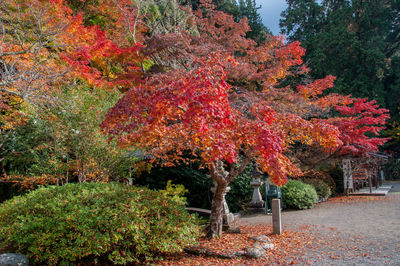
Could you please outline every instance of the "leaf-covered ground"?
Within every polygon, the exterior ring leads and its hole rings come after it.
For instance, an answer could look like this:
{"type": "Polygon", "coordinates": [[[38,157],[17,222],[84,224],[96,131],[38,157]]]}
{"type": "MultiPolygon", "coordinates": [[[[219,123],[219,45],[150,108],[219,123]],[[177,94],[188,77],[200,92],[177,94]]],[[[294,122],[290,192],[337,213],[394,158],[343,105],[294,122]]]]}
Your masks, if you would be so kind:
{"type": "Polygon", "coordinates": [[[222,259],[188,254],[184,252],[168,257],[164,260],[156,263],[162,265],[289,265],[293,264],[302,265],[397,265],[400,260],[400,243],[399,239],[400,221],[400,194],[393,194],[385,197],[364,196],[350,197],[337,197],[318,205],[312,210],[283,212],[282,216],[284,227],[283,235],[272,235],[272,229],[269,216],[261,215],[252,216],[240,219],[238,225],[242,230],[241,234],[225,234],[219,239],[210,240],[203,238],[200,242],[200,247],[222,254],[242,250],[251,245],[255,242],[249,238],[253,236],[268,235],[275,246],[274,250],[266,251],[267,257],[257,260],[244,257],[237,259],[222,259]]]}
{"type": "Polygon", "coordinates": [[[395,199],[393,197],[377,196],[340,196],[338,197],[330,198],[328,201],[328,202],[333,203],[349,203],[362,202],[381,201],[390,201],[395,199]]]}
{"type": "Polygon", "coordinates": [[[240,226],[242,232],[239,234],[224,234],[221,238],[209,240],[207,238],[203,238],[200,242],[200,247],[209,249],[220,254],[242,250],[253,245],[254,241],[249,238],[253,236],[265,235],[269,236],[273,244],[277,247],[280,247],[272,251],[267,251],[267,258],[259,260],[245,258],[235,259],[223,259],[201,256],[192,255],[185,253],[178,254],[174,256],[169,257],[159,264],[166,265],[174,264],[178,265],[199,264],[234,264],[243,263],[241,264],[277,263],[282,262],[283,258],[288,256],[289,253],[300,252],[303,250],[304,245],[312,241],[309,235],[301,232],[285,231],[281,236],[272,235],[272,227],[268,225],[247,225],[243,226],[240,226]]]}
{"type": "Polygon", "coordinates": [[[256,260],[244,257],[236,259],[223,259],[211,257],[191,255],[184,252],[167,258],[163,261],[157,262],[161,265],[202,265],[206,264],[217,265],[231,264],[262,265],[269,265],[314,264],[327,260],[336,261],[351,260],[363,258],[371,259],[374,256],[362,249],[364,239],[360,237],[353,238],[350,244],[335,228],[327,228],[331,232],[330,236],[324,233],[324,228],[305,226],[301,227],[299,231],[285,230],[282,235],[272,235],[272,227],[268,225],[246,225],[239,227],[243,230],[241,234],[225,234],[219,239],[208,240],[205,238],[201,240],[200,246],[221,254],[242,250],[252,245],[255,242],[249,237],[261,235],[268,235],[275,246],[274,250],[265,251],[268,257],[256,260]]]}

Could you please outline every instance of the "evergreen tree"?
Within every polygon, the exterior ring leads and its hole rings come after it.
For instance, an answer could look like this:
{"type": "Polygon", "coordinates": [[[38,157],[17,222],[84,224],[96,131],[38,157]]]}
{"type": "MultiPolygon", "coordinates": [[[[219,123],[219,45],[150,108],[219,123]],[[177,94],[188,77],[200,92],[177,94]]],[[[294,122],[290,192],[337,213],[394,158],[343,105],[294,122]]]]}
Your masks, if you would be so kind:
{"type": "Polygon", "coordinates": [[[386,47],[385,51],[387,59],[387,63],[389,70],[385,78],[385,86],[387,93],[386,101],[389,109],[392,110],[392,120],[400,122],[400,0],[392,0],[392,7],[393,10],[392,15],[392,22],[390,31],[386,39],[386,47]]]}
{"type": "Polygon", "coordinates": [[[265,42],[267,34],[272,34],[270,30],[262,23],[261,15],[257,12],[261,7],[256,4],[255,0],[239,0],[239,19],[244,17],[248,17],[248,23],[251,28],[251,31],[247,33],[247,37],[252,39],[256,41],[257,43],[261,43],[265,42]]]}
{"type": "Polygon", "coordinates": [[[315,78],[320,78],[329,74],[337,76],[334,90],[346,94],[350,93],[357,97],[366,97],[377,100],[381,104],[385,104],[386,93],[384,85],[384,78],[387,71],[387,64],[385,54],[385,39],[389,32],[391,23],[393,19],[393,10],[389,0],[323,0],[322,2],[313,0],[287,0],[288,8],[283,12],[280,24],[282,32],[286,34],[290,41],[299,40],[307,50],[305,58],[308,63],[314,66],[311,75],[315,78]]]}

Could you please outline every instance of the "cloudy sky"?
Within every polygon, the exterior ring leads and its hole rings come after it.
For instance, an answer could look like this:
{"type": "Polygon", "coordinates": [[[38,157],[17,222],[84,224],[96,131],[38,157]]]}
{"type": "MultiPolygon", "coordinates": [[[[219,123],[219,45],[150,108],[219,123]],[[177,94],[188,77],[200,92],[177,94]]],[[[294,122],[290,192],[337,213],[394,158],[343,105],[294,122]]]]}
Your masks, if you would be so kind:
{"type": "Polygon", "coordinates": [[[261,9],[258,10],[262,18],[264,25],[265,25],[272,31],[274,35],[279,34],[280,30],[279,29],[279,24],[280,14],[286,7],[286,1],[284,0],[256,0],[257,5],[261,5],[261,9]]]}

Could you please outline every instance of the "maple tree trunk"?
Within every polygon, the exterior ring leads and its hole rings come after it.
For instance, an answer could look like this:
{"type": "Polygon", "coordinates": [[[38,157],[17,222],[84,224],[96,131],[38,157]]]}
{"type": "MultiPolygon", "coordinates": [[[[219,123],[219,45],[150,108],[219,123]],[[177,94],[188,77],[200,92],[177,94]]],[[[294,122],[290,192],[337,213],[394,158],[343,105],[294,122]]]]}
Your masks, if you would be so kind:
{"type": "Polygon", "coordinates": [[[208,236],[211,238],[217,237],[222,235],[223,221],[223,194],[224,194],[227,187],[227,183],[216,183],[216,190],[214,194],[211,209],[210,221],[208,231],[208,236]]]}

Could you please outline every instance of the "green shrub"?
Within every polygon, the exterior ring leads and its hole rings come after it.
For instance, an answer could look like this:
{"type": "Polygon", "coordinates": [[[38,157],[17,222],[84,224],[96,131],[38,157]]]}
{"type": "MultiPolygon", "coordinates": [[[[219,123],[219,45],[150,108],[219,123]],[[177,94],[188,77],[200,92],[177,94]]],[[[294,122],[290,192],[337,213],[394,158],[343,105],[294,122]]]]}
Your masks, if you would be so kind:
{"type": "Polygon", "coordinates": [[[318,196],[315,189],[312,185],[306,184],[298,180],[289,180],[282,188],[282,196],[283,206],[288,207],[286,208],[305,209],[312,208],[318,200],[318,196]]]}
{"type": "Polygon", "coordinates": [[[18,196],[2,204],[0,210],[0,250],[22,253],[28,255],[33,262],[39,264],[63,265],[74,263],[83,259],[107,259],[116,264],[124,264],[131,261],[136,262],[153,259],[165,253],[176,252],[180,251],[184,246],[193,244],[199,235],[198,220],[186,212],[180,199],[174,198],[165,194],[178,194],[171,193],[172,187],[168,187],[168,193],[150,190],[146,188],[129,186],[117,183],[100,184],[96,183],[84,183],[82,184],[69,184],[62,186],[52,186],[35,190],[23,196],[18,196]]]}
{"type": "Polygon", "coordinates": [[[320,180],[324,182],[329,186],[330,190],[332,193],[336,191],[336,185],[335,180],[331,177],[329,173],[322,171],[313,170],[309,170],[303,173],[305,174],[301,177],[301,179],[304,183],[306,181],[304,180],[312,179],[316,179],[320,180]]]}
{"type": "Polygon", "coordinates": [[[321,199],[325,200],[328,199],[331,195],[331,190],[329,186],[323,181],[319,179],[304,179],[303,181],[304,183],[312,185],[315,189],[320,200],[321,199]]]}

